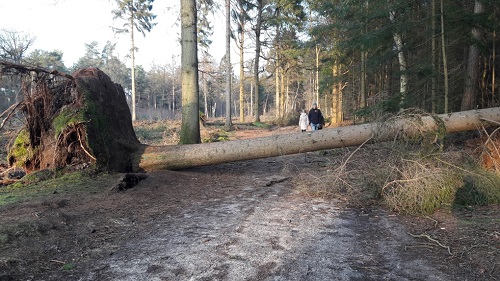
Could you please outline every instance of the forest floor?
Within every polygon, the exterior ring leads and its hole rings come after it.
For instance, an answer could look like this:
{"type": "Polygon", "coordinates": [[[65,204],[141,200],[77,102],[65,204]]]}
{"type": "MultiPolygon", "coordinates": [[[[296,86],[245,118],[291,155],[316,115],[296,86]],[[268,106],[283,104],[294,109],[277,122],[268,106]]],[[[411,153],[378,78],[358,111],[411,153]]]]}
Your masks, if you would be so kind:
{"type": "MultiPolygon", "coordinates": [[[[500,205],[437,211],[431,216],[405,216],[391,211],[378,204],[359,204],[346,198],[314,196],[302,190],[309,178],[321,178],[331,171],[337,160],[352,152],[340,149],[330,152],[316,152],[180,170],[151,172],[133,188],[121,190],[116,187],[123,174],[92,175],[84,178],[63,177],[53,184],[40,184],[29,187],[34,193],[22,199],[16,197],[19,191],[7,186],[0,188],[0,280],[265,280],[500,280],[500,205]]],[[[231,133],[230,140],[294,132],[299,128],[293,127],[248,130],[241,128],[231,133]]],[[[362,148],[349,160],[353,163],[377,163],[384,152],[377,144],[362,148]]]]}

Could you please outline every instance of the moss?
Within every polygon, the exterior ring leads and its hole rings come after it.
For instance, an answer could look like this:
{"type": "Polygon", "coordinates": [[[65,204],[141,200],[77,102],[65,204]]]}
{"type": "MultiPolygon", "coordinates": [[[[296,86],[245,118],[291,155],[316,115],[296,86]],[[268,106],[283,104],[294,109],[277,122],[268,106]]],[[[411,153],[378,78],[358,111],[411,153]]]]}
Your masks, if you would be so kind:
{"type": "Polygon", "coordinates": [[[57,139],[60,134],[69,126],[75,125],[79,123],[87,121],[82,111],[80,110],[75,111],[68,108],[64,108],[66,109],[61,110],[57,116],[53,119],[52,125],[54,129],[55,133],[55,138],[57,139]]]}
{"type": "Polygon", "coordinates": [[[268,129],[272,126],[271,125],[260,122],[253,122],[252,125],[259,128],[264,128],[268,129]]]}
{"type": "Polygon", "coordinates": [[[7,157],[8,164],[13,164],[17,163],[18,166],[23,166],[33,157],[34,153],[33,149],[30,146],[30,142],[29,133],[26,129],[22,129],[19,133],[16,138],[12,147],[11,148],[7,157]]]}
{"type": "Polygon", "coordinates": [[[39,170],[27,175],[22,178],[22,183],[24,184],[28,184],[35,183],[47,180],[52,178],[55,176],[55,172],[53,170],[49,169],[42,169],[44,170],[39,170]]]}
{"type": "Polygon", "coordinates": [[[28,182],[19,181],[13,184],[0,188],[0,206],[21,202],[38,198],[44,198],[56,194],[60,195],[67,193],[93,193],[106,191],[106,187],[110,187],[115,185],[122,175],[123,174],[110,174],[106,173],[90,174],[90,171],[82,170],[84,171],[69,173],[58,176],[56,175],[47,180],[27,183],[28,182]]]}

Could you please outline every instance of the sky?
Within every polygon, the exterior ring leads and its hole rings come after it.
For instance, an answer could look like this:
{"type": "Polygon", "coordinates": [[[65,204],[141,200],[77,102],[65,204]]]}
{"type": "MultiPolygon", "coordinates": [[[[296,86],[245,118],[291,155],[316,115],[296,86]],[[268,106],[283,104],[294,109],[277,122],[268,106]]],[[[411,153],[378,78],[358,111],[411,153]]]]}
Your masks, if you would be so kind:
{"type": "MultiPolygon", "coordinates": [[[[117,56],[130,66],[130,60],[126,58],[130,49],[130,34],[114,34],[111,26],[120,27],[124,23],[120,20],[113,20],[112,10],[116,8],[116,0],[0,0],[0,29],[14,30],[36,37],[34,45],[28,52],[38,49],[48,51],[59,50],[63,52],[63,61],[67,67],[71,67],[85,52],[85,45],[94,41],[99,42],[98,49],[102,50],[107,41],[117,44],[117,56]]],[[[178,65],[180,61],[180,45],[178,41],[180,36],[179,13],[180,0],[155,0],[153,4],[153,13],[157,16],[155,20],[157,25],[152,28],[151,32],[147,32],[145,37],[140,33],[135,33],[137,51],[136,56],[136,65],[142,65],[147,71],[152,64],[163,65],[172,63],[173,55],[178,65]]],[[[212,46],[209,51],[216,61],[220,61],[225,52],[223,20],[220,15],[215,17],[215,26],[212,46]]]]}

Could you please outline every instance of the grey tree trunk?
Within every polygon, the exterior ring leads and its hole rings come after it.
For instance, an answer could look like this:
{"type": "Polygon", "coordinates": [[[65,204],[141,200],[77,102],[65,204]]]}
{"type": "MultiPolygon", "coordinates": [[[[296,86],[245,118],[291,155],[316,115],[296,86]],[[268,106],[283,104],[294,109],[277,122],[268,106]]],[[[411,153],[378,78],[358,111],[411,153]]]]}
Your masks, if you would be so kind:
{"type": "Polygon", "coordinates": [[[196,0],[181,0],[181,55],[182,105],[182,122],[180,136],[180,144],[188,144],[201,143],[199,117],[199,96],[198,73],[197,38],[197,25],[196,0]]]}
{"type": "Polygon", "coordinates": [[[259,78],[259,64],[261,48],[260,36],[262,24],[262,18],[263,0],[257,0],[257,16],[255,28],[255,42],[256,46],[255,49],[254,72],[254,85],[255,89],[254,108],[253,107],[254,114],[254,118],[255,122],[260,122],[260,112],[259,83],[260,85],[259,78]]]}
{"type": "Polygon", "coordinates": [[[226,0],[226,55],[225,53],[226,59],[226,118],[225,127],[229,129],[232,125],[231,102],[231,79],[232,73],[230,53],[230,40],[231,36],[230,15],[230,7],[231,3],[230,0],[226,0]]]}

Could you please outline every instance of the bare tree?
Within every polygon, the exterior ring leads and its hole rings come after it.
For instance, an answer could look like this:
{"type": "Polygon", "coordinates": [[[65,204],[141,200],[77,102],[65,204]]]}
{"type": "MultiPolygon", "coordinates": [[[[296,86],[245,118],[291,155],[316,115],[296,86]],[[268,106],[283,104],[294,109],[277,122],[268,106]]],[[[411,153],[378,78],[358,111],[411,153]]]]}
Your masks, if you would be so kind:
{"type": "Polygon", "coordinates": [[[16,64],[20,64],[25,56],[27,51],[35,42],[36,38],[28,34],[11,30],[2,29],[0,33],[0,58],[12,62],[16,64]]]}

